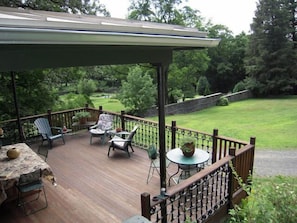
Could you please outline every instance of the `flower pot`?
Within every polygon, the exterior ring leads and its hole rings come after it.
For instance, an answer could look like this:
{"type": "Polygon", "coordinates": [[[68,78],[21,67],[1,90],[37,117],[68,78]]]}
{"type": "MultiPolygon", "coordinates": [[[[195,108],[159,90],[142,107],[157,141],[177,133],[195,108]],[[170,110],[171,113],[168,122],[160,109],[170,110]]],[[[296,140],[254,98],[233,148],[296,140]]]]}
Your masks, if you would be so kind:
{"type": "Polygon", "coordinates": [[[80,117],[79,122],[81,125],[86,124],[87,120],[87,118],[81,118],[80,117]]]}
{"type": "Polygon", "coordinates": [[[193,156],[193,155],[195,152],[195,147],[194,143],[184,143],[186,144],[182,145],[181,149],[183,153],[184,156],[189,157],[193,156]]]}
{"type": "Polygon", "coordinates": [[[20,150],[16,148],[12,148],[8,150],[7,153],[7,157],[11,159],[15,159],[15,158],[19,157],[20,153],[20,150]]]}

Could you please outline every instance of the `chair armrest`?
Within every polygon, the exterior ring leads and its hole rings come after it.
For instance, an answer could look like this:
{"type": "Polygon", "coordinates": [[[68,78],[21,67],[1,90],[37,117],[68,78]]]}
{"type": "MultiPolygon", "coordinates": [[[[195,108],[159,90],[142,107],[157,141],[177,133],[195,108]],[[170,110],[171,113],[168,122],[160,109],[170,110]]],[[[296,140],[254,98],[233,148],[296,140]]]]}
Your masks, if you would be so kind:
{"type": "MultiPolygon", "coordinates": [[[[56,132],[63,135],[64,134],[63,129],[62,127],[52,127],[50,128],[58,131],[56,132]]],[[[48,137],[48,136],[47,135],[47,137],[48,137]]]]}
{"type": "Polygon", "coordinates": [[[61,131],[62,129],[62,127],[51,127],[51,129],[53,129],[61,131]]]}
{"type": "Polygon", "coordinates": [[[88,128],[90,129],[94,129],[98,127],[100,125],[96,124],[88,128]]]}
{"type": "Polygon", "coordinates": [[[114,136],[109,142],[128,142],[132,140],[130,140],[124,139],[118,136],[114,136]]]}
{"type": "Polygon", "coordinates": [[[122,139],[111,139],[110,142],[129,142],[132,140],[122,139]]]}

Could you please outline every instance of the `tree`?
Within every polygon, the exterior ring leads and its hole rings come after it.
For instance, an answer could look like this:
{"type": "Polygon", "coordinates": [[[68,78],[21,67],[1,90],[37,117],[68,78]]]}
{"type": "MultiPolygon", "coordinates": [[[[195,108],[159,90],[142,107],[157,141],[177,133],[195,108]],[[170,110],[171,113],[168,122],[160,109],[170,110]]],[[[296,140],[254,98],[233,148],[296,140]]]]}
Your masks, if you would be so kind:
{"type": "MultiPolygon", "coordinates": [[[[176,102],[180,97],[193,97],[196,93],[195,89],[199,77],[207,68],[209,59],[205,50],[194,50],[192,51],[184,51],[174,52],[173,62],[170,66],[168,75],[167,96],[166,103],[176,102]]],[[[199,15],[199,11],[191,8],[189,6],[179,7],[179,5],[183,3],[183,0],[133,0],[129,9],[130,11],[129,18],[132,19],[142,20],[154,22],[181,25],[191,27],[201,27],[203,18],[199,15]]]]}
{"type": "Polygon", "coordinates": [[[226,27],[221,25],[215,25],[210,27],[209,28],[209,36],[214,38],[218,38],[222,39],[218,47],[208,49],[208,54],[211,59],[207,70],[205,73],[205,75],[209,81],[211,88],[212,92],[228,92],[232,90],[235,85],[246,77],[246,73],[244,65],[244,60],[247,46],[248,42],[248,38],[245,33],[242,33],[233,38],[232,32],[226,27]]]}
{"type": "Polygon", "coordinates": [[[249,75],[245,82],[248,84],[248,88],[253,90],[256,95],[267,95],[292,94],[297,93],[297,69],[296,24],[296,11],[297,5],[296,1],[278,0],[260,0],[256,10],[255,17],[251,26],[252,32],[247,55],[246,68],[249,75]]]}
{"type": "MultiPolygon", "coordinates": [[[[53,91],[49,84],[47,83],[46,76],[42,71],[38,71],[34,71],[24,72],[20,72],[15,74],[16,89],[17,98],[20,108],[20,115],[25,116],[35,114],[43,113],[50,109],[58,97],[57,92],[53,91]]],[[[6,119],[15,118],[15,111],[10,108],[15,108],[14,104],[14,100],[12,90],[10,74],[6,73],[0,73],[1,86],[0,105],[0,113],[7,114],[6,119]]]]}
{"type": "Polygon", "coordinates": [[[88,96],[92,96],[90,95],[95,92],[96,88],[96,82],[95,84],[94,80],[81,79],[78,84],[78,93],[80,94],[84,94],[88,96]]]}
{"type": "Polygon", "coordinates": [[[98,1],[86,0],[73,0],[69,1],[61,0],[3,0],[0,2],[0,6],[14,7],[18,7],[31,9],[36,10],[52,11],[59,12],[65,12],[75,14],[83,13],[82,14],[98,15],[100,14],[106,16],[110,16],[110,13],[107,11],[105,6],[98,1]]]}
{"type": "Polygon", "coordinates": [[[201,95],[208,95],[210,92],[210,88],[209,90],[210,86],[209,83],[206,77],[205,76],[201,76],[198,81],[197,86],[197,90],[200,96],[201,95]]]}
{"type": "Polygon", "coordinates": [[[127,77],[127,81],[122,81],[122,86],[117,96],[122,104],[133,114],[140,114],[145,111],[152,106],[155,102],[156,93],[157,91],[152,79],[148,73],[143,74],[140,66],[136,66],[131,68],[129,72],[127,77]]]}
{"type": "MultiPolygon", "coordinates": [[[[82,68],[60,68],[58,69],[35,70],[16,73],[17,98],[20,106],[20,115],[23,116],[46,112],[49,109],[54,107],[55,103],[57,103],[56,109],[61,107],[58,101],[58,89],[72,82],[79,80],[79,77],[85,73],[82,68]]],[[[41,10],[72,13],[77,14],[81,13],[86,14],[91,14],[95,15],[102,14],[106,16],[111,16],[104,6],[99,1],[85,0],[73,0],[69,1],[59,0],[0,0],[0,6],[26,8],[36,10],[41,10]]],[[[10,108],[14,108],[10,74],[6,73],[0,73],[1,86],[0,101],[0,109],[1,119],[15,118],[15,111],[10,108]]]]}

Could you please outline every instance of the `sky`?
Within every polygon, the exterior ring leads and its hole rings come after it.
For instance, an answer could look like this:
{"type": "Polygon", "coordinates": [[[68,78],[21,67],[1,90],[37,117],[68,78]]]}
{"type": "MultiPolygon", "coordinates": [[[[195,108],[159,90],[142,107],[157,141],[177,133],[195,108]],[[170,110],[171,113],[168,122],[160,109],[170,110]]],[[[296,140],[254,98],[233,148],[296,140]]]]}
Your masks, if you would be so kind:
{"type": "MultiPolygon", "coordinates": [[[[250,24],[252,23],[256,8],[256,4],[257,0],[188,0],[188,3],[184,0],[185,4],[192,8],[200,11],[200,15],[207,20],[210,19],[213,24],[221,24],[226,26],[236,35],[243,31],[248,34],[250,30],[250,24]]],[[[111,17],[122,18],[126,18],[128,13],[128,8],[130,4],[130,0],[100,0],[100,3],[104,4],[109,12],[111,13],[111,17]]]]}

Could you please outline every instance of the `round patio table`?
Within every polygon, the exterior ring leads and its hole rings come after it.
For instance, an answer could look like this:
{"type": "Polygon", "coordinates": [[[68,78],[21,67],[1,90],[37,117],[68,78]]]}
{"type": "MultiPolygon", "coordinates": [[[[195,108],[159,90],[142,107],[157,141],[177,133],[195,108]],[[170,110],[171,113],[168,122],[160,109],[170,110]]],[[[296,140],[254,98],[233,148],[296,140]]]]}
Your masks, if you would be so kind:
{"type": "MultiPolygon", "coordinates": [[[[209,153],[201,149],[196,148],[194,153],[192,157],[188,157],[184,156],[180,148],[176,148],[167,152],[166,155],[167,159],[174,163],[178,164],[178,168],[177,172],[170,176],[168,184],[170,185],[170,180],[173,179],[174,176],[177,175],[180,170],[180,169],[184,171],[189,171],[195,168],[198,169],[197,167],[202,164],[206,163],[209,159],[210,157],[209,153]]],[[[178,178],[178,180],[177,183],[179,180],[178,178]]]]}

